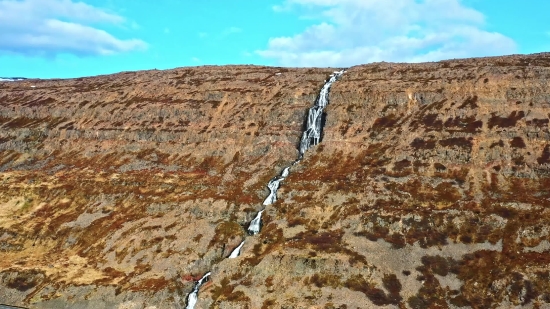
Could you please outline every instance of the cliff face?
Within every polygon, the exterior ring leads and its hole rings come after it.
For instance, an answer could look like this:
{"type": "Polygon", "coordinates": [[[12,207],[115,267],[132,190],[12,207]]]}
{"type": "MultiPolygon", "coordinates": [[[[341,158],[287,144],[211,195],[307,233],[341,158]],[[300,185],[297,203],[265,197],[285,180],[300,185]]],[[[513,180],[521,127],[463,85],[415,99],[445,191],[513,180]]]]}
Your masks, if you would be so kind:
{"type": "Polygon", "coordinates": [[[287,69],[246,66],[193,68],[130,73],[71,80],[0,82],[0,302],[42,308],[181,308],[196,279],[212,270],[211,280],[201,288],[196,308],[365,308],[379,306],[418,308],[471,306],[488,307],[550,304],[550,144],[550,54],[445,61],[427,64],[399,64],[379,63],[350,68],[332,87],[322,143],[309,151],[282,183],[277,202],[264,211],[261,234],[246,238],[240,258],[225,259],[240,242],[268,192],[264,185],[296,159],[305,115],[332,69],[287,69]]]}

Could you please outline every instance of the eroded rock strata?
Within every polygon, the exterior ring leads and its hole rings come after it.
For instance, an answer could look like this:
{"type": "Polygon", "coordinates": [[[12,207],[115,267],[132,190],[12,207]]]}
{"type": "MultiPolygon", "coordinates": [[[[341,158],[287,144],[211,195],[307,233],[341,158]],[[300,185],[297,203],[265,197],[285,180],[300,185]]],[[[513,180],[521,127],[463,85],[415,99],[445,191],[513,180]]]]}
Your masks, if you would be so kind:
{"type": "Polygon", "coordinates": [[[196,308],[387,308],[548,306],[550,302],[550,152],[550,54],[445,61],[425,64],[377,63],[350,68],[332,87],[322,143],[307,152],[278,189],[278,200],[262,214],[264,226],[258,236],[248,237],[237,259],[226,259],[243,240],[248,226],[269,193],[265,184],[295,160],[306,113],[332,69],[285,69],[248,66],[192,68],[129,73],[70,80],[0,82],[0,299],[5,303],[40,308],[185,308],[185,297],[208,270],[212,279],[202,286],[196,308]]]}

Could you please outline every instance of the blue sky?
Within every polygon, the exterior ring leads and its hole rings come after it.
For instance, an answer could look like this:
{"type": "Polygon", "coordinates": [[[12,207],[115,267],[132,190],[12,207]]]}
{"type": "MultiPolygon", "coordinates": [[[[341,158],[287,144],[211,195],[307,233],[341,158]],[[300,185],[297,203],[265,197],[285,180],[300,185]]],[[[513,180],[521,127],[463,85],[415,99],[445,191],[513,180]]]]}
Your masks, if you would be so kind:
{"type": "Polygon", "coordinates": [[[550,51],[550,23],[546,15],[550,10],[550,1],[542,0],[251,0],[207,0],[203,1],[175,0],[0,0],[0,77],[68,78],[147,69],[166,69],[185,66],[241,64],[280,66],[327,66],[342,67],[378,61],[409,62],[437,61],[443,59],[550,51]]]}

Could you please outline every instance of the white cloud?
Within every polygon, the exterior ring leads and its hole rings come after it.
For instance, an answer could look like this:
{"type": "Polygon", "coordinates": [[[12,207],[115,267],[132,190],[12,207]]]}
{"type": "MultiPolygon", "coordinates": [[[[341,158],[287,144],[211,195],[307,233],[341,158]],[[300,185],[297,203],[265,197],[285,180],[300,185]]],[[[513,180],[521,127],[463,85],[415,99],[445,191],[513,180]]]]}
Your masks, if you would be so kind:
{"type": "Polygon", "coordinates": [[[70,53],[78,55],[105,55],[147,48],[147,43],[137,39],[120,39],[101,29],[100,25],[112,24],[121,25],[126,22],[125,18],[82,2],[75,2],[71,0],[0,0],[0,51],[16,53],[27,55],[37,55],[54,56],[61,53],[70,53]]]}
{"type": "Polygon", "coordinates": [[[298,9],[320,20],[317,24],[312,25],[295,36],[270,38],[267,49],[256,51],[261,56],[274,59],[279,65],[290,66],[346,66],[377,61],[398,61],[411,62],[432,61],[444,59],[506,54],[516,52],[516,45],[513,40],[499,33],[484,31],[484,15],[480,12],[465,6],[458,0],[288,0],[280,5],[273,7],[275,11],[298,9]]]}

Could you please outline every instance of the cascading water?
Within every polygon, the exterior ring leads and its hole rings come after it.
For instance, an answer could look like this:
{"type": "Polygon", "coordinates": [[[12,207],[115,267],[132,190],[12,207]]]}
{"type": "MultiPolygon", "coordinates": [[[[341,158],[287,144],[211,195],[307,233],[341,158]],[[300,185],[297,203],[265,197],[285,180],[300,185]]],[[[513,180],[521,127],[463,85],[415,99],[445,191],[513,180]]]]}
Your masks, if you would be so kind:
{"type": "Polygon", "coordinates": [[[290,169],[290,165],[289,167],[287,167],[282,171],[281,175],[276,177],[269,181],[268,185],[267,186],[270,191],[270,193],[266,199],[264,200],[263,205],[266,206],[270,205],[276,202],[277,198],[277,191],[279,187],[281,182],[288,177],[290,169]]]}
{"type": "Polygon", "coordinates": [[[270,205],[276,202],[277,198],[276,194],[281,182],[284,178],[282,177],[277,177],[271,180],[270,180],[267,186],[270,191],[270,193],[268,197],[264,200],[263,205],[266,206],[270,205]]]}
{"type": "MultiPolygon", "coordinates": [[[[299,155],[297,160],[290,166],[284,168],[280,176],[275,177],[269,182],[267,186],[270,191],[270,193],[263,203],[264,206],[272,205],[277,199],[277,191],[281,182],[289,176],[291,166],[294,165],[301,161],[305,153],[311,146],[319,144],[322,134],[323,126],[322,117],[325,108],[329,102],[329,93],[331,85],[346,71],[342,70],[343,71],[337,71],[332,74],[321,90],[319,95],[316,100],[314,106],[309,109],[306,126],[301,138],[299,146],[299,155]]],[[[261,215],[265,209],[264,207],[250,223],[248,230],[251,235],[258,234],[261,228],[261,215]]]]}
{"type": "Polygon", "coordinates": [[[305,153],[311,146],[319,144],[322,134],[323,125],[322,120],[322,116],[324,112],[324,108],[329,104],[329,93],[331,85],[346,71],[342,70],[333,73],[329,79],[322,88],[314,106],[308,111],[308,116],[305,130],[303,132],[299,147],[299,156],[298,161],[300,161],[305,153]]]}
{"type": "Polygon", "coordinates": [[[234,249],[228,257],[230,259],[236,258],[240,255],[240,251],[241,251],[243,244],[244,246],[244,241],[242,241],[239,246],[234,249]]]}
{"type": "Polygon", "coordinates": [[[211,273],[212,272],[208,272],[198,281],[197,281],[193,290],[188,296],[186,309],[194,309],[194,307],[198,299],[198,293],[200,288],[203,284],[209,280],[211,273]]]}
{"type": "MultiPolygon", "coordinates": [[[[264,208],[258,212],[254,219],[251,221],[247,230],[250,235],[255,235],[260,232],[262,223],[261,218],[266,206],[269,206],[277,201],[277,191],[281,182],[289,176],[291,166],[295,165],[302,160],[305,153],[311,147],[320,143],[322,135],[323,125],[323,116],[324,110],[329,102],[329,92],[332,85],[346,70],[335,71],[325,83],[318,96],[313,107],[308,110],[308,115],[305,129],[302,135],[299,146],[299,154],[298,159],[289,166],[284,168],[280,175],[270,180],[267,186],[270,191],[268,196],[263,203],[264,208]]],[[[196,284],[193,290],[188,297],[188,304],[186,309],[194,309],[200,287],[209,279],[211,273],[207,272],[196,284]]],[[[232,251],[228,258],[233,259],[238,257],[244,244],[244,239],[239,246],[232,251]]]]}
{"type": "Polygon", "coordinates": [[[248,232],[250,235],[254,235],[259,233],[261,228],[261,217],[264,210],[260,210],[262,211],[259,211],[255,218],[251,221],[249,226],[248,228],[248,232]]]}
{"type": "Polygon", "coordinates": [[[290,169],[290,167],[286,167],[281,174],[281,177],[285,178],[288,177],[290,169]]]}

